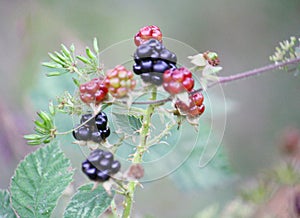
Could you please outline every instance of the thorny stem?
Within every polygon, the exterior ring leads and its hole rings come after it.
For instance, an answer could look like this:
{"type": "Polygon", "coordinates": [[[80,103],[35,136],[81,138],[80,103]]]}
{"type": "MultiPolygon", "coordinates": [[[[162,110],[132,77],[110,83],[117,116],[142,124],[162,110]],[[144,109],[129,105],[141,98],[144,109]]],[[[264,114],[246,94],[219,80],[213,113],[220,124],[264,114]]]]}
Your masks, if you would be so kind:
{"type": "MultiPolygon", "coordinates": [[[[140,145],[137,146],[136,151],[133,157],[132,162],[133,163],[140,163],[142,162],[142,158],[144,154],[147,150],[147,141],[149,134],[151,122],[151,118],[156,106],[158,105],[154,104],[149,104],[149,105],[143,118],[143,123],[141,129],[140,136],[141,140],[140,141],[140,145]]],[[[124,205],[124,209],[123,213],[122,218],[126,218],[130,217],[131,210],[134,197],[134,194],[137,183],[136,181],[130,181],[128,185],[127,193],[125,197],[124,205]]],[[[153,101],[156,99],[157,95],[157,88],[153,87],[151,99],[149,99],[153,101]]]]}
{"type": "MultiPolygon", "coordinates": [[[[288,65],[294,64],[300,62],[300,57],[298,58],[286,61],[279,63],[272,64],[259,68],[251,70],[237,74],[228,76],[226,77],[220,77],[219,76],[218,81],[210,83],[207,88],[213,87],[214,86],[218,84],[221,84],[242,79],[249,77],[258,75],[276,69],[281,68],[288,65]]],[[[203,88],[201,88],[192,92],[190,93],[193,94],[199,92],[203,90],[203,88]]]]}
{"type": "MultiPolygon", "coordinates": [[[[267,65],[263,67],[251,70],[237,74],[225,77],[218,77],[218,81],[212,82],[208,84],[207,88],[210,88],[218,84],[222,84],[238,80],[257,75],[276,69],[277,69],[290,65],[295,64],[300,62],[300,57],[293,59],[289,60],[278,63],[267,65]]],[[[172,96],[167,97],[167,98],[159,100],[142,101],[138,102],[132,102],[132,104],[146,105],[149,104],[162,104],[172,100],[172,96]]],[[[192,92],[189,93],[192,94],[203,91],[203,88],[198,88],[200,89],[195,90],[192,92]]]]}

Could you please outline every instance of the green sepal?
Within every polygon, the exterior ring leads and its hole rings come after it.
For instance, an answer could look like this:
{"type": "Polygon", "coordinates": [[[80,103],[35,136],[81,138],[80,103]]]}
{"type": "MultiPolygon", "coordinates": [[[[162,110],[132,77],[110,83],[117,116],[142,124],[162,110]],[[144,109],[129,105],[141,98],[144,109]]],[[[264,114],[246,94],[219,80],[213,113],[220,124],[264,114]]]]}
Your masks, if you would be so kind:
{"type": "Polygon", "coordinates": [[[66,63],[67,61],[66,57],[61,54],[60,53],[55,51],[54,54],[55,52],[56,57],[58,57],[62,62],[66,63]]]}
{"type": "Polygon", "coordinates": [[[49,107],[49,111],[52,116],[54,116],[56,112],[55,110],[55,106],[54,106],[52,101],[50,101],[49,104],[48,109],[49,107]]]}
{"type": "Polygon", "coordinates": [[[36,134],[30,134],[22,136],[25,138],[23,139],[30,140],[38,140],[43,138],[45,136],[43,136],[36,134]]]}
{"type": "Polygon", "coordinates": [[[49,57],[55,62],[59,64],[64,67],[65,65],[66,64],[54,55],[52,53],[48,53],[49,57]]]}
{"type": "Polygon", "coordinates": [[[77,87],[80,87],[81,83],[80,85],[79,79],[78,81],[77,79],[73,77],[72,79],[74,83],[77,87]]]}
{"type": "Polygon", "coordinates": [[[74,61],[72,56],[70,52],[64,44],[61,44],[62,49],[62,53],[67,57],[68,57],[68,58],[72,63],[74,61]]]}
{"type": "Polygon", "coordinates": [[[43,66],[50,68],[56,68],[57,69],[61,67],[61,65],[57,65],[56,63],[47,62],[43,62],[42,65],[43,66]]]}
{"type": "Polygon", "coordinates": [[[34,140],[30,141],[27,141],[28,146],[29,145],[33,145],[33,146],[42,144],[42,140],[34,140]]]}
{"type": "Polygon", "coordinates": [[[47,77],[60,76],[64,74],[66,74],[66,72],[62,72],[54,71],[46,74],[47,77]]]}
{"type": "Polygon", "coordinates": [[[89,47],[86,47],[86,53],[89,58],[93,60],[96,59],[96,58],[95,54],[91,51],[89,47]]]}
{"type": "Polygon", "coordinates": [[[41,128],[46,129],[46,125],[38,120],[35,120],[34,122],[36,125],[37,126],[41,128]]]}
{"type": "Polygon", "coordinates": [[[78,55],[75,57],[81,61],[86,64],[90,64],[91,63],[90,60],[89,60],[86,58],[82,56],[78,55]]]}
{"type": "Polygon", "coordinates": [[[50,131],[48,129],[42,128],[38,126],[35,126],[34,130],[38,133],[42,135],[49,135],[50,131]]]}
{"type": "Polygon", "coordinates": [[[99,49],[98,44],[96,36],[93,41],[93,45],[94,51],[97,53],[95,54],[99,54],[99,49]]]}

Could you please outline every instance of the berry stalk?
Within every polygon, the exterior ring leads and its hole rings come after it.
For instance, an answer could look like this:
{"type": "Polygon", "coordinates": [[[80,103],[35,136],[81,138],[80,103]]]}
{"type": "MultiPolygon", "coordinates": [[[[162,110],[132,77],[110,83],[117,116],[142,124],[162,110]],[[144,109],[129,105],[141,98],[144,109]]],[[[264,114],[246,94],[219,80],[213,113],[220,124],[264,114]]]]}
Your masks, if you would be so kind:
{"type": "MultiPolygon", "coordinates": [[[[141,138],[139,147],[137,145],[136,151],[133,157],[132,162],[133,163],[140,163],[142,162],[142,158],[144,154],[147,150],[147,141],[149,134],[151,122],[151,118],[157,105],[155,104],[150,104],[147,109],[145,114],[143,118],[143,122],[140,134],[140,138],[141,138]]],[[[126,197],[125,195],[124,208],[122,218],[126,218],[130,217],[131,210],[134,197],[134,194],[137,183],[136,181],[130,181],[128,185],[128,191],[126,197]]],[[[157,87],[153,85],[153,88],[150,100],[152,100],[152,101],[156,100],[157,94],[157,87]]]]}

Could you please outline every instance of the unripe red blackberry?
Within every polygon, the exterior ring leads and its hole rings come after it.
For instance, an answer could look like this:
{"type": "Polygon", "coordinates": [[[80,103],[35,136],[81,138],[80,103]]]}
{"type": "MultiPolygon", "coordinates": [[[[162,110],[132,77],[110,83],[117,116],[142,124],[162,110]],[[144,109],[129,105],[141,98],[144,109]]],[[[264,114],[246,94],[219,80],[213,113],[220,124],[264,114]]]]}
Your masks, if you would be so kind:
{"type": "Polygon", "coordinates": [[[149,25],[151,26],[146,26],[141,28],[137,34],[136,34],[134,38],[134,43],[135,41],[136,46],[138,46],[151,39],[156,39],[161,42],[162,40],[162,34],[160,28],[154,25],[149,25]]]}
{"type": "Polygon", "coordinates": [[[163,86],[166,91],[173,95],[178,94],[185,91],[188,92],[192,90],[194,86],[194,79],[192,78],[192,74],[187,68],[181,67],[182,68],[174,69],[170,69],[164,72],[163,77],[163,86]]]}
{"type": "Polygon", "coordinates": [[[95,78],[90,81],[86,83],[80,85],[80,89],[79,87],[80,93],[80,98],[84,103],[88,104],[93,103],[98,104],[105,99],[106,95],[107,95],[108,91],[107,87],[105,86],[103,81],[98,78],[95,78]]]}
{"type": "Polygon", "coordinates": [[[133,73],[132,72],[127,70],[124,66],[117,66],[112,70],[107,72],[106,77],[104,81],[105,85],[108,89],[111,95],[117,98],[121,98],[127,95],[128,93],[129,92],[135,88],[136,82],[133,77],[133,73]]]}
{"type": "Polygon", "coordinates": [[[92,152],[91,153],[87,159],[82,164],[82,170],[89,178],[90,179],[94,181],[103,182],[107,181],[112,175],[117,173],[120,170],[121,166],[120,162],[116,160],[115,161],[112,153],[108,151],[104,151],[100,149],[97,149],[92,152]]]}

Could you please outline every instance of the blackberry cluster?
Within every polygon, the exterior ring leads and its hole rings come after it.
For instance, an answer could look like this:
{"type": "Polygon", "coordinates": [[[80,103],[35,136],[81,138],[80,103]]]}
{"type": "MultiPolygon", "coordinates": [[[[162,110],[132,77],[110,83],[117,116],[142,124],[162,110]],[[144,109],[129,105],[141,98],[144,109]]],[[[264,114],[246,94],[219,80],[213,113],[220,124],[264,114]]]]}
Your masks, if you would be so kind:
{"type": "Polygon", "coordinates": [[[96,118],[92,118],[93,116],[92,114],[88,114],[82,115],[79,126],[80,125],[88,120],[89,120],[87,123],[77,129],[76,128],[73,132],[73,136],[76,140],[83,141],[92,141],[98,143],[102,142],[101,141],[106,139],[110,134],[110,129],[107,125],[107,120],[108,122],[107,115],[103,112],[101,112],[94,117],[96,118]]]}
{"type": "Polygon", "coordinates": [[[97,149],[92,152],[91,153],[87,159],[82,164],[82,169],[83,173],[87,175],[89,179],[94,181],[103,182],[107,181],[110,177],[111,175],[115,174],[120,170],[121,166],[120,162],[116,160],[115,161],[112,153],[108,151],[104,151],[100,149],[97,149]]]}
{"type": "Polygon", "coordinates": [[[176,68],[177,57],[174,53],[165,48],[165,46],[159,41],[155,39],[150,39],[139,46],[134,54],[134,59],[135,63],[133,67],[134,74],[140,75],[143,81],[157,85],[161,85],[163,81],[162,76],[166,70],[176,68]]]}

